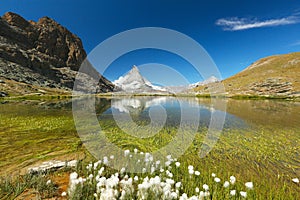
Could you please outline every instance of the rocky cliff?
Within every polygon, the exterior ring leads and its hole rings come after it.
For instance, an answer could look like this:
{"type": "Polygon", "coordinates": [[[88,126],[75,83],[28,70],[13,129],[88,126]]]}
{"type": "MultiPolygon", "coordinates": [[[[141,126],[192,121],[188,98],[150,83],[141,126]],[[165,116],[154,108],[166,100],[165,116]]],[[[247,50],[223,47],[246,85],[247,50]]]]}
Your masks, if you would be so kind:
{"type": "MultiPolygon", "coordinates": [[[[59,91],[72,91],[75,78],[82,63],[86,57],[86,53],[84,49],[81,41],[78,37],[56,22],[48,17],[44,17],[35,22],[26,20],[20,16],[14,13],[9,12],[0,17],[0,90],[2,97],[8,93],[15,94],[24,94],[32,92],[49,91],[52,89],[59,91]]],[[[84,79],[93,79],[97,80],[95,92],[109,92],[113,90],[113,84],[103,77],[86,61],[86,67],[85,74],[79,77],[85,77],[79,81],[81,90],[88,89],[89,86],[84,79]]]]}

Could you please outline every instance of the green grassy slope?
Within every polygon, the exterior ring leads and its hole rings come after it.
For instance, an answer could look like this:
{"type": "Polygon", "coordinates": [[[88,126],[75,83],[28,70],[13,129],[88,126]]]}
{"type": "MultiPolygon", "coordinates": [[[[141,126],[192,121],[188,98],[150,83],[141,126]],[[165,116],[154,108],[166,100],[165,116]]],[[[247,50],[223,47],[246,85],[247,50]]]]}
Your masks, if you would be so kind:
{"type": "MultiPolygon", "coordinates": [[[[227,95],[258,95],[281,96],[300,96],[300,52],[287,54],[272,56],[261,59],[248,67],[244,70],[235,75],[224,80],[221,82],[224,84],[227,95]]],[[[206,88],[202,86],[195,89],[195,91],[202,93],[208,92],[207,87],[206,88]]]]}

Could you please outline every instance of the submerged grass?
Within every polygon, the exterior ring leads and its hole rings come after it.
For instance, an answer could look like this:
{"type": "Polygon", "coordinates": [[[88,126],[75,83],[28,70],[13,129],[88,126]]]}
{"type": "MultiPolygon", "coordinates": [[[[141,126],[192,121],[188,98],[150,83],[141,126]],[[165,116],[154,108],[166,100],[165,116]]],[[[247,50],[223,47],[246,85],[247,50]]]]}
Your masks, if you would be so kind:
{"type": "Polygon", "coordinates": [[[39,102],[35,103],[30,103],[26,102],[18,106],[15,104],[6,104],[1,106],[0,133],[1,140],[0,141],[0,173],[2,174],[15,172],[22,168],[35,162],[41,160],[64,154],[66,154],[77,151],[81,148],[81,143],[76,133],[72,117],[71,112],[63,109],[62,110],[56,109],[51,109],[39,102]]]}
{"type": "MultiPolygon", "coordinates": [[[[254,189],[248,191],[248,199],[300,199],[300,189],[299,184],[292,182],[292,179],[300,176],[300,148],[298,144],[300,143],[299,129],[291,127],[280,128],[276,127],[262,126],[244,129],[236,128],[224,129],[217,143],[210,153],[201,159],[198,155],[208,128],[201,128],[195,135],[192,143],[184,154],[177,159],[181,164],[178,170],[173,164],[170,170],[174,175],[173,179],[177,182],[181,181],[183,186],[180,190],[180,194],[185,193],[189,196],[195,195],[195,188],[199,187],[201,191],[204,183],[210,186],[211,199],[241,199],[241,194],[233,197],[229,195],[229,190],[245,191],[245,182],[254,182],[254,189]],[[222,186],[233,174],[237,179],[236,184],[229,189],[222,186]],[[202,176],[190,176],[187,169],[189,165],[200,171],[202,176]],[[217,184],[212,176],[213,172],[221,179],[221,183],[217,184]]],[[[81,142],[77,135],[70,109],[68,104],[54,109],[43,103],[39,102],[34,104],[30,103],[17,106],[13,104],[2,105],[1,109],[0,130],[0,165],[2,178],[0,186],[1,190],[0,194],[1,198],[8,198],[12,199],[27,189],[34,188],[49,197],[58,195],[55,184],[49,188],[44,185],[48,178],[23,176],[13,179],[5,178],[6,170],[12,169],[16,171],[25,166],[40,160],[51,158],[55,152],[62,154],[78,151],[82,151],[81,142]]],[[[157,134],[148,138],[136,138],[125,133],[116,126],[115,122],[110,119],[101,118],[100,124],[108,140],[124,150],[129,149],[132,153],[136,148],[140,152],[154,152],[172,141],[178,130],[176,126],[171,125],[165,127],[157,134]]],[[[74,199],[95,199],[93,187],[87,188],[89,185],[76,189],[75,196],[68,196],[74,199]]],[[[97,162],[94,158],[90,157],[77,166],[76,172],[85,179],[92,173],[96,176],[96,171],[91,172],[85,167],[90,161],[97,162]]],[[[138,174],[141,178],[161,176],[159,169],[153,173],[138,174]]],[[[118,171],[107,168],[102,176],[108,177],[118,171]]],[[[134,187],[138,186],[142,180],[136,183],[134,187]]],[[[136,174],[127,174],[133,178],[136,174]]],[[[106,156],[111,156],[109,151],[106,156]]]]}

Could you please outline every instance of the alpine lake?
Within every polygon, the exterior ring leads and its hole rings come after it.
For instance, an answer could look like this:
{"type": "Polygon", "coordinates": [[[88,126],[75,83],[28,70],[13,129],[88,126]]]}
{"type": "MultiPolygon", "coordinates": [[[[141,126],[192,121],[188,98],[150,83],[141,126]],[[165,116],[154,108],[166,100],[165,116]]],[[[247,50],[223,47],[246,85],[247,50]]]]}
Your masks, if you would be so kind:
{"type": "MultiPolygon", "coordinates": [[[[178,155],[177,159],[181,162],[191,164],[200,171],[203,176],[210,176],[215,172],[221,180],[227,180],[229,176],[234,175],[241,184],[250,181],[254,183],[255,199],[300,199],[300,190],[299,183],[294,183],[292,179],[300,176],[300,102],[276,100],[250,100],[216,99],[188,97],[171,97],[155,96],[116,97],[95,97],[90,105],[86,105],[87,99],[83,98],[56,100],[14,100],[2,101],[0,105],[0,176],[25,173],[27,166],[44,161],[54,159],[81,159],[87,163],[91,160],[99,159],[89,144],[89,140],[85,135],[89,129],[90,117],[85,115],[84,111],[95,111],[91,116],[97,119],[98,123],[95,128],[91,128],[93,132],[100,130],[108,142],[123,150],[128,149],[132,152],[134,148],[144,152],[156,152],[172,143],[172,147],[166,149],[171,155],[173,151],[178,155]],[[172,141],[176,138],[180,130],[191,130],[173,145],[172,141]],[[85,128],[80,127],[81,121],[85,128]]],[[[105,143],[102,145],[105,152],[105,143]]]]}

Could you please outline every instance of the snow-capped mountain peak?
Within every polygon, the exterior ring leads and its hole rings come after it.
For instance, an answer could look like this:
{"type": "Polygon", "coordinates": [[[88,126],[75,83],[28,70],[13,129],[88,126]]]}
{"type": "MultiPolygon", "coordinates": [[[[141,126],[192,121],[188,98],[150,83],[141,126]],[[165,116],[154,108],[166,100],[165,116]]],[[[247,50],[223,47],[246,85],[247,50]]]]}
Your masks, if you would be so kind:
{"type": "Polygon", "coordinates": [[[139,93],[148,92],[166,92],[166,90],[165,89],[158,86],[155,86],[145,78],[141,75],[139,70],[135,64],[132,68],[126,75],[119,77],[120,78],[116,80],[112,83],[114,84],[119,88],[124,91],[129,92],[139,93]]]}

